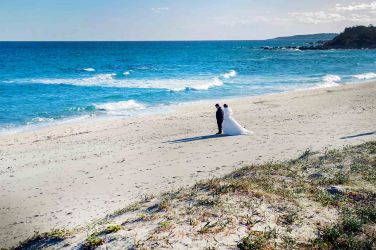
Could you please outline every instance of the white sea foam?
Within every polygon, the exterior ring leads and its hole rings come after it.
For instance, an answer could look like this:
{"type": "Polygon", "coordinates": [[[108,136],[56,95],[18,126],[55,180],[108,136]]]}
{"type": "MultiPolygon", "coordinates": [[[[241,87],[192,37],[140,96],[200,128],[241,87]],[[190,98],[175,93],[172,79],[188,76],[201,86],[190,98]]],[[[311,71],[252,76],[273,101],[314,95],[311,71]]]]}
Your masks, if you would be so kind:
{"type": "Polygon", "coordinates": [[[223,82],[219,78],[215,77],[209,80],[197,79],[169,79],[147,80],[125,80],[117,82],[118,86],[126,87],[141,88],[167,89],[173,91],[196,90],[207,90],[212,87],[219,86],[223,85],[223,82]]]}
{"type": "Polygon", "coordinates": [[[318,86],[321,87],[329,87],[338,86],[340,81],[341,81],[341,77],[337,75],[331,75],[329,74],[322,77],[322,83],[318,86]]]}
{"type": "Polygon", "coordinates": [[[141,110],[146,108],[144,104],[139,103],[134,100],[130,100],[126,101],[112,102],[100,104],[93,104],[96,109],[101,111],[105,111],[107,114],[114,115],[123,115],[132,113],[129,111],[134,111],[141,110]]]}
{"type": "Polygon", "coordinates": [[[353,77],[360,80],[368,80],[376,78],[376,73],[370,72],[369,73],[354,75],[353,77]]]}
{"type": "Polygon", "coordinates": [[[82,70],[90,72],[94,72],[96,70],[93,68],[85,68],[82,70]]]}
{"type": "MultiPolygon", "coordinates": [[[[201,90],[207,90],[212,87],[219,86],[223,85],[223,82],[217,77],[215,77],[210,80],[189,80],[184,88],[184,89],[201,90]]],[[[182,88],[176,88],[171,90],[178,90],[176,91],[183,90],[183,88],[182,88]]]]}
{"type": "Polygon", "coordinates": [[[32,119],[31,122],[32,123],[37,123],[46,122],[50,122],[54,121],[54,118],[38,117],[36,117],[32,119]]]}
{"type": "MultiPolygon", "coordinates": [[[[50,84],[64,84],[80,86],[94,86],[128,88],[140,88],[163,89],[174,91],[195,90],[207,90],[210,88],[224,85],[222,79],[227,79],[235,77],[238,73],[234,70],[231,70],[217,77],[213,77],[205,79],[201,79],[194,77],[186,79],[141,79],[121,78],[117,78],[115,73],[103,74],[97,74],[91,77],[73,78],[52,78],[26,79],[20,79],[16,81],[23,82],[28,81],[33,83],[50,84]]],[[[131,70],[122,73],[127,76],[131,73],[131,70]]]]}
{"type": "MultiPolygon", "coordinates": [[[[99,74],[92,77],[80,78],[60,78],[32,79],[29,81],[34,83],[51,84],[66,84],[80,86],[91,86],[114,87],[137,88],[146,88],[163,89],[167,89],[173,91],[180,91],[189,89],[196,90],[207,90],[212,87],[217,86],[223,85],[223,83],[218,77],[214,77],[210,79],[141,79],[115,79],[116,74],[99,74]]],[[[19,80],[23,82],[26,80],[19,80]]]]}
{"type": "Polygon", "coordinates": [[[81,86],[91,86],[106,85],[106,83],[113,81],[113,77],[117,75],[115,74],[99,74],[92,77],[82,78],[55,78],[35,79],[31,79],[30,81],[34,83],[51,84],[65,84],[81,86]]]}
{"type": "Polygon", "coordinates": [[[92,117],[89,115],[85,115],[81,116],[75,116],[66,118],[58,119],[56,120],[52,118],[36,117],[34,118],[29,122],[25,125],[15,126],[17,125],[11,126],[0,127],[0,134],[12,134],[26,131],[30,131],[37,130],[37,129],[49,126],[65,124],[77,122],[81,122],[92,117]]]}
{"type": "Polygon", "coordinates": [[[236,76],[237,74],[238,73],[234,70],[232,70],[228,71],[229,72],[223,74],[222,77],[226,79],[228,79],[236,76]]]}

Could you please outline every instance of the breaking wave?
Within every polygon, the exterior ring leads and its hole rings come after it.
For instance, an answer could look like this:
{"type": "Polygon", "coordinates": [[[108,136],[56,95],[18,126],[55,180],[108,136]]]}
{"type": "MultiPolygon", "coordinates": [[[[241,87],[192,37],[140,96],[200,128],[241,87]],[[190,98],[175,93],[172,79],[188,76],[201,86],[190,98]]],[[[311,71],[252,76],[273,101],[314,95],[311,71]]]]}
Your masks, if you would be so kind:
{"type": "Polygon", "coordinates": [[[34,117],[36,118],[32,118],[30,123],[37,123],[46,122],[50,122],[54,121],[54,118],[38,117],[34,117]]]}
{"type": "MultiPolygon", "coordinates": [[[[79,86],[94,86],[109,87],[132,88],[141,88],[164,89],[173,91],[196,90],[207,90],[212,87],[222,86],[223,82],[220,78],[228,79],[236,76],[236,70],[232,70],[220,76],[206,79],[198,79],[194,78],[188,79],[132,79],[116,78],[116,74],[98,74],[92,77],[76,78],[46,78],[32,79],[27,81],[34,83],[49,84],[65,84],[79,86]]],[[[130,75],[129,71],[122,73],[125,75],[130,75]]],[[[20,82],[25,82],[25,80],[20,80],[20,82]]]]}
{"type": "Polygon", "coordinates": [[[109,81],[113,81],[113,77],[117,75],[115,74],[99,74],[97,75],[92,77],[80,78],[56,78],[36,79],[32,79],[29,81],[33,83],[52,84],[64,84],[80,86],[100,86],[104,84],[109,81]]]}
{"type": "Polygon", "coordinates": [[[112,102],[100,104],[93,104],[96,110],[103,111],[104,111],[108,114],[113,115],[123,115],[127,113],[132,110],[141,110],[146,108],[146,106],[133,100],[130,100],[126,101],[112,102]]]}
{"type": "Polygon", "coordinates": [[[361,80],[366,80],[375,79],[376,77],[376,73],[370,72],[369,73],[354,75],[352,76],[355,78],[361,80]]]}
{"type": "Polygon", "coordinates": [[[93,68],[85,68],[82,70],[90,72],[94,72],[96,70],[93,68]]]}
{"type": "Polygon", "coordinates": [[[329,87],[338,86],[340,81],[341,81],[341,77],[337,75],[331,75],[329,74],[322,77],[322,81],[319,87],[329,87]]]}
{"type": "Polygon", "coordinates": [[[133,100],[129,100],[127,101],[123,101],[115,102],[100,104],[94,104],[95,108],[99,110],[113,111],[116,110],[135,109],[140,109],[145,108],[145,106],[133,100]]]}
{"type": "Polygon", "coordinates": [[[221,76],[223,76],[223,78],[228,79],[236,76],[237,74],[238,73],[234,70],[230,70],[229,72],[225,73],[221,76]]]}

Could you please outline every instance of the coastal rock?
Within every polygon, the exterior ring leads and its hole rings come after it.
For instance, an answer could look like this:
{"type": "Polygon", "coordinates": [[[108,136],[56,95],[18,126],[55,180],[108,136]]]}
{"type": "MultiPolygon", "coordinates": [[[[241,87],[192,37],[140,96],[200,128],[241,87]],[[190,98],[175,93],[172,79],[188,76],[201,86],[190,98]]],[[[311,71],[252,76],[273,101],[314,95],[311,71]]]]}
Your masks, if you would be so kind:
{"type": "Polygon", "coordinates": [[[310,177],[308,178],[313,179],[322,179],[324,176],[320,173],[314,173],[308,176],[310,177]]]}
{"type": "Polygon", "coordinates": [[[289,46],[283,47],[277,46],[275,47],[265,46],[260,47],[265,50],[296,50],[300,48],[296,46],[289,46]]]}
{"type": "Polygon", "coordinates": [[[335,186],[331,186],[326,189],[326,190],[329,194],[334,195],[341,195],[345,192],[344,191],[342,188],[335,186]]]}

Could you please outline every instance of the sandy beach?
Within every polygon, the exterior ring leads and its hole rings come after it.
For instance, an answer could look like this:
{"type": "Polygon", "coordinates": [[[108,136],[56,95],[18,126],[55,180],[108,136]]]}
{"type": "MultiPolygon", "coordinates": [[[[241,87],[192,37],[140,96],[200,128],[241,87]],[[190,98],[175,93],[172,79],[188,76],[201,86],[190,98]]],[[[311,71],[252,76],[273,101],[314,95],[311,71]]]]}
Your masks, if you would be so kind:
{"type": "Polygon", "coordinates": [[[65,124],[21,133],[0,136],[0,247],[11,247],[36,232],[62,227],[71,228],[82,225],[124,206],[147,194],[155,194],[168,190],[191,185],[196,181],[222,175],[246,164],[282,160],[296,156],[306,149],[320,150],[339,147],[376,139],[376,82],[306,90],[271,95],[225,100],[233,109],[236,120],[255,134],[246,136],[213,136],[216,130],[214,101],[179,106],[166,113],[125,119],[96,121],[87,120],[80,123],[65,124]]]}

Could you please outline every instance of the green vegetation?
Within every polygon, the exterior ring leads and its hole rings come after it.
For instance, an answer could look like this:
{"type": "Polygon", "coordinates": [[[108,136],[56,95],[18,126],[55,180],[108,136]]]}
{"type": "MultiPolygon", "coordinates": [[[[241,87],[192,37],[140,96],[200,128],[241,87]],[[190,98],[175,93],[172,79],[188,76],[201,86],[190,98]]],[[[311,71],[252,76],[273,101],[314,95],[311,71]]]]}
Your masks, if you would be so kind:
{"type": "Polygon", "coordinates": [[[136,202],[136,203],[131,204],[128,206],[124,208],[119,209],[115,211],[111,214],[107,216],[107,218],[111,218],[114,217],[119,216],[126,213],[135,211],[141,208],[141,206],[140,202],[136,202]]]}
{"type": "Polygon", "coordinates": [[[67,230],[63,229],[55,229],[48,232],[40,233],[36,231],[33,236],[32,236],[19,244],[15,249],[37,249],[43,247],[47,247],[55,244],[62,241],[71,235],[71,232],[67,230]]]}
{"type": "Polygon", "coordinates": [[[116,224],[112,224],[114,225],[109,225],[103,229],[103,230],[98,233],[98,235],[107,234],[113,233],[118,231],[121,230],[121,226],[116,224]]]}
{"type": "Polygon", "coordinates": [[[276,245],[274,241],[274,243],[271,242],[276,238],[277,234],[275,230],[267,230],[269,231],[259,232],[252,232],[248,234],[248,235],[238,242],[237,247],[241,250],[256,250],[263,249],[265,250],[270,249],[274,249],[276,245]]]}
{"type": "Polygon", "coordinates": [[[87,237],[83,245],[83,249],[94,249],[101,245],[105,242],[103,238],[103,236],[105,236],[109,234],[115,233],[121,230],[122,228],[123,227],[117,224],[111,224],[104,227],[103,228],[92,233],[87,237]]]}
{"type": "Polygon", "coordinates": [[[103,244],[103,239],[100,238],[100,237],[92,235],[90,235],[86,240],[84,244],[83,245],[83,249],[94,249],[103,244]]]}
{"type": "Polygon", "coordinates": [[[170,206],[170,201],[169,203],[168,199],[164,198],[159,204],[158,207],[159,211],[165,211],[169,210],[170,206]]]}

